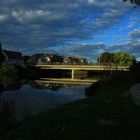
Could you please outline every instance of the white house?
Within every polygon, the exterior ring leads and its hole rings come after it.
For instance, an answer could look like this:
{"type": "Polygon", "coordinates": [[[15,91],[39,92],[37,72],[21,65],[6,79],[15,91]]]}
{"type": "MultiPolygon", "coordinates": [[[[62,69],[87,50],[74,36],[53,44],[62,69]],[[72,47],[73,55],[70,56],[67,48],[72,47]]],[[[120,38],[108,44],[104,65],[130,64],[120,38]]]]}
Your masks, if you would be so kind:
{"type": "Polygon", "coordinates": [[[0,42],[0,63],[16,64],[23,64],[24,62],[21,52],[19,52],[4,50],[2,49],[2,45],[0,42]]]}

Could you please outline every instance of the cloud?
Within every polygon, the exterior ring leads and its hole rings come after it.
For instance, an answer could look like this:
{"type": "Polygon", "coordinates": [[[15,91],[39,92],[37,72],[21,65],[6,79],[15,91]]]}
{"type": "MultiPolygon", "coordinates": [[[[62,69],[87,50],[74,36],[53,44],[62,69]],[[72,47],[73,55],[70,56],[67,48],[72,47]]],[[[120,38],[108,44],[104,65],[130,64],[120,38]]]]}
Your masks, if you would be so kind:
{"type": "MultiPolygon", "coordinates": [[[[103,43],[97,42],[99,43],[91,44],[86,43],[80,44],[72,44],[68,46],[65,48],[57,48],[55,49],[55,53],[60,54],[72,56],[75,56],[80,57],[78,56],[84,57],[91,61],[94,61],[92,60],[96,61],[99,56],[103,51],[106,47],[104,44],[105,43],[103,43]]],[[[51,51],[50,49],[49,51],[51,51]]],[[[52,51],[53,53],[53,50],[52,51]]]]}
{"type": "Polygon", "coordinates": [[[53,21],[66,19],[68,17],[64,14],[66,13],[59,13],[54,11],[52,12],[53,11],[37,10],[20,10],[18,11],[13,11],[11,15],[13,17],[18,21],[22,23],[37,23],[42,21],[46,22],[49,21],[47,22],[53,21]]]}
{"type": "MultiPolygon", "coordinates": [[[[122,0],[87,0],[41,0],[0,0],[0,40],[4,43],[5,47],[13,49],[20,48],[23,50],[29,50],[23,52],[28,53],[34,53],[38,51],[38,48],[43,51],[52,51],[61,53],[62,52],[67,54],[78,55],[94,58],[93,54],[97,55],[98,49],[97,49],[99,44],[93,43],[92,45],[88,44],[84,45],[83,44],[67,46],[67,42],[72,42],[69,44],[73,44],[73,40],[89,40],[96,39],[98,35],[98,42],[101,36],[106,36],[108,30],[116,25],[126,16],[126,12],[130,11],[130,4],[128,3],[122,4],[122,0]],[[100,34],[97,33],[100,32],[100,34]]],[[[136,30],[129,33],[130,38],[135,39],[139,37],[137,27],[136,30]]],[[[131,21],[128,27],[134,27],[135,24],[132,24],[132,22],[136,23],[138,22],[138,18],[131,17],[131,21]]],[[[139,11],[137,8],[134,13],[135,15],[139,15],[139,11]]],[[[106,47],[103,48],[106,49],[106,47]]]]}
{"type": "Polygon", "coordinates": [[[4,14],[2,15],[0,15],[0,23],[4,22],[8,19],[8,15],[4,14]]]}
{"type": "Polygon", "coordinates": [[[113,25],[121,20],[124,15],[125,11],[126,10],[121,9],[123,10],[113,9],[109,9],[108,11],[104,12],[103,12],[101,16],[96,18],[94,23],[93,24],[93,28],[96,29],[102,30],[103,29],[107,29],[111,27],[113,26],[111,25],[113,25]]]}
{"type": "Polygon", "coordinates": [[[132,31],[129,33],[129,36],[133,39],[140,39],[140,30],[138,29],[136,29],[132,31]]]}
{"type": "Polygon", "coordinates": [[[94,4],[98,2],[94,0],[87,0],[87,3],[91,5],[92,4],[94,4]]]}
{"type": "Polygon", "coordinates": [[[136,56],[138,58],[139,57],[140,47],[140,41],[134,40],[129,40],[128,42],[120,43],[121,44],[112,45],[107,48],[106,47],[106,51],[112,52],[121,51],[125,51],[132,55],[136,56]]]}

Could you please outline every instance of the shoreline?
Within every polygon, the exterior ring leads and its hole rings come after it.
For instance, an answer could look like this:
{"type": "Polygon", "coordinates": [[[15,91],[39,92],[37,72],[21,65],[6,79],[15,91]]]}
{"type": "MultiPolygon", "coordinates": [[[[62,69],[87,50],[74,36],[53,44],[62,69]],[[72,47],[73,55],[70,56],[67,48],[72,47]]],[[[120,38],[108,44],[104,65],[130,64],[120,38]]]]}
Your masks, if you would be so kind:
{"type": "Polygon", "coordinates": [[[37,140],[46,138],[47,139],[55,140],[59,137],[61,140],[80,139],[95,139],[99,140],[103,139],[110,139],[110,137],[118,139],[124,139],[138,137],[139,133],[134,134],[134,130],[133,126],[140,124],[138,122],[140,115],[140,108],[134,104],[130,96],[126,91],[130,88],[133,83],[132,80],[127,77],[124,81],[115,79],[109,82],[102,82],[97,86],[99,86],[96,93],[91,91],[93,95],[89,98],[76,101],[63,105],[61,105],[54,109],[34,116],[29,116],[22,122],[16,127],[12,129],[9,133],[5,133],[5,139],[9,139],[14,140],[18,138],[25,140],[29,140],[37,139],[37,140]]]}

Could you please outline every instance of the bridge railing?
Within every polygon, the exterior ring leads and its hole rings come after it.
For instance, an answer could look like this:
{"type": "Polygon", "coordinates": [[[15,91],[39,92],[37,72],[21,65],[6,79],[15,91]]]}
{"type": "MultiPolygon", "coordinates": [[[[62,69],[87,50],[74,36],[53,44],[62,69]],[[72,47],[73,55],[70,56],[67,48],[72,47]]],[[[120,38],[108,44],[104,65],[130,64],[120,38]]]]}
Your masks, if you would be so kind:
{"type": "Polygon", "coordinates": [[[86,66],[92,65],[90,66],[104,67],[111,67],[109,68],[117,67],[115,68],[120,67],[131,67],[128,65],[124,65],[110,64],[106,64],[92,63],[72,63],[68,62],[70,63],[60,62],[40,62],[35,65],[76,65],[74,66],[79,65],[86,65],[84,66],[88,65],[86,66]]]}

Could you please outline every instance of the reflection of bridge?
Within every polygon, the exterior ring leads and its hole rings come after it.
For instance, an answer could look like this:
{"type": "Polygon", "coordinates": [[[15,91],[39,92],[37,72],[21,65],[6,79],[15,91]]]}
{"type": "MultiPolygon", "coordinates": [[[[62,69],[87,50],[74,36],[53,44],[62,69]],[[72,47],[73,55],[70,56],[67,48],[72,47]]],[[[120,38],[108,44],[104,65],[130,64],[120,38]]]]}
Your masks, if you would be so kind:
{"type": "Polygon", "coordinates": [[[114,66],[108,65],[110,66],[105,66],[99,65],[101,66],[97,65],[51,65],[39,64],[34,67],[38,67],[42,69],[49,69],[64,70],[71,70],[72,72],[71,76],[73,80],[74,78],[74,72],[75,70],[79,70],[94,71],[129,71],[129,66],[116,66],[112,65],[114,66]]]}
{"type": "Polygon", "coordinates": [[[42,78],[39,80],[35,80],[36,83],[41,84],[47,84],[45,85],[50,84],[60,84],[69,85],[67,84],[73,85],[71,84],[78,85],[89,85],[98,81],[99,80],[91,79],[76,79],[62,78],[61,79],[59,78],[60,79],[54,78],[42,78]]]}

